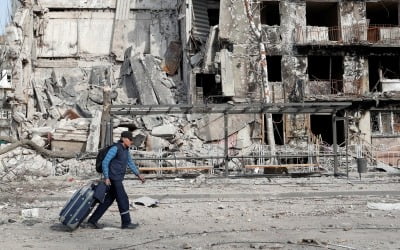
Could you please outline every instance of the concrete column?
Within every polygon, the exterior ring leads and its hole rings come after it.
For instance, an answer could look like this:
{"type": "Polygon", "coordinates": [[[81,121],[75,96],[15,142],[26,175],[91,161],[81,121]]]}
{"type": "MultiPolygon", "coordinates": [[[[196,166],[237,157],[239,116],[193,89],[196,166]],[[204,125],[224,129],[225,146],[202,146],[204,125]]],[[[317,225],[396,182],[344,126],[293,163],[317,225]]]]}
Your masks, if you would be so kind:
{"type": "Polygon", "coordinates": [[[371,119],[370,112],[368,111],[366,111],[361,117],[359,121],[359,126],[358,124],[361,134],[361,138],[366,141],[366,142],[371,143],[371,119]]]}

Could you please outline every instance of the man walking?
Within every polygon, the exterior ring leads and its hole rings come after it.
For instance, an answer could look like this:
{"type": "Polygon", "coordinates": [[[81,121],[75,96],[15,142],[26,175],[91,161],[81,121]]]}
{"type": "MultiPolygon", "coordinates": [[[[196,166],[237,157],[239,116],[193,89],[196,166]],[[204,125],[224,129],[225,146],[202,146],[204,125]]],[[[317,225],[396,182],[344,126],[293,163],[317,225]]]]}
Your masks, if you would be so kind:
{"type": "Polygon", "coordinates": [[[129,152],[129,148],[132,143],[133,137],[131,131],[125,131],[121,133],[121,139],[109,149],[102,163],[103,175],[105,184],[110,187],[103,203],[100,204],[89,219],[88,224],[89,227],[97,229],[101,229],[103,227],[97,223],[101,217],[116,199],[121,218],[121,229],[134,229],[139,225],[136,223],[132,223],[129,210],[129,200],[123,185],[123,181],[127,165],[139,179],[144,183],[145,181],[144,177],[140,174],[138,169],[134,163],[129,152]]]}

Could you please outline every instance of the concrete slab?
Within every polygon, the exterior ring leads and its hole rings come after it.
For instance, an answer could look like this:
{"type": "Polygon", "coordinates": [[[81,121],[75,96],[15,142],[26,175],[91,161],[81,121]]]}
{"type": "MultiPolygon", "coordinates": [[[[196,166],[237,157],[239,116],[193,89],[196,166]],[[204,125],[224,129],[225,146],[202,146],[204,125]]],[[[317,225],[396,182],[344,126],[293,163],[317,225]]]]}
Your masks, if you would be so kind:
{"type": "Polygon", "coordinates": [[[133,87],[137,90],[136,94],[139,95],[135,98],[138,98],[140,104],[146,105],[150,105],[159,104],[151,82],[150,76],[148,74],[145,69],[144,60],[144,58],[131,58],[130,61],[133,73],[133,87]]]}
{"type": "Polygon", "coordinates": [[[44,34],[43,41],[43,47],[38,47],[38,57],[72,57],[78,55],[78,34],[77,29],[78,25],[78,21],[74,19],[51,19],[48,23],[44,34]]]}
{"type": "Polygon", "coordinates": [[[84,20],[79,20],[79,24],[78,28],[79,32],[78,45],[79,43],[79,54],[86,54],[98,56],[104,55],[108,55],[110,52],[112,34],[113,26],[113,20],[107,19],[82,19],[84,20]]]}

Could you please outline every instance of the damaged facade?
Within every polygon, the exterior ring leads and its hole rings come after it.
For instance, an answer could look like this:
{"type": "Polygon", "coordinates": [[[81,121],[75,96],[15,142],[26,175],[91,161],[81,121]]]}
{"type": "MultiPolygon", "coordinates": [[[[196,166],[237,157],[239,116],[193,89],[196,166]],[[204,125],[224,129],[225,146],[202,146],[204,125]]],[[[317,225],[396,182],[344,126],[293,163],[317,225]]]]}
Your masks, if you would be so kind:
{"type": "MultiPolygon", "coordinates": [[[[317,141],[332,145],[336,139],[341,147],[349,137],[348,145],[369,145],[367,151],[382,145],[400,145],[400,110],[398,106],[400,86],[400,4],[396,1],[268,1],[222,0],[158,0],[146,1],[132,0],[72,1],[52,0],[24,0],[15,11],[12,24],[7,27],[2,47],[2,80],[0,87],[4,114],[1,133],[21,139],[31,139],[39,145],[57,151],[80,152],[96,152],[101,143],[105,99],[104,86],[111,87],[112,105],[156,105],[229,103],[233,105],[265,102],[266,95],[272,103],[322,103],[351,102],[351,107],[334,115],[318,114],[272,114],[272,120],[275,143],[286,150],[290,147],[303,150],[317,141]],[[265,93],[260,62],[259,42],[265,45],[269,92],[265,93]],[[261,30],[261,41],[257,40],[251,27],[251,21],[261,30]],[[338,126],[337,138],[333,138],[332,119],[338,126]],[[246,12],[246,2],[251,4],[252,20],[246,12]]],[[[134,145],[139,155],[144,157],[166,151],[185,156],[222,156],[224,152],[224,115],[183,115],[121,116],[112,116],[113,135],[118,136],[123,129],[133,130],[135,137],[134,145]]],[[[228,126],[230,155],[250,156],[267,142],[267,118],[262,114],[238,114],[229,117],[228,126]]],[[[244,164],[233,159],[229,162],[232,170],[244,164]]],[[[192,165],[193,161],[182,161],[181,165],[192,165]]],[[[218,161],[209,164],[217,166],[222,163],[218,161]]]]}

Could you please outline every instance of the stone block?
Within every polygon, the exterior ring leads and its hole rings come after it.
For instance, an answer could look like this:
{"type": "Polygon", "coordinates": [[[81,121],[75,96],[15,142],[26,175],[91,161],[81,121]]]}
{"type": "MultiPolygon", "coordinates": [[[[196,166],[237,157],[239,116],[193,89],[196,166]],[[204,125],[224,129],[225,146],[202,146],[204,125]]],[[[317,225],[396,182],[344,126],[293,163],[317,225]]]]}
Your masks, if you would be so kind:
{"type": "Polygon", "coordinates": [[[39,218],[39,208],[33,208],[31,209],[25,209],[21,210],[21,216],[24,218],[39,218]]]}
{"type": "Polygon", "coordinates": [[[135,89],[134,93],[136,94],[140,104],[145,105],[153,105],[158,104],[157,98],[152,85],[151,79],[147,72],[145,67],[143,58],[137,58],[131,57],[130,61],[133,73],[133,88],[135,89]]]}
{"type": "Polygon", "coordinates": [[[157,152],[160,150],[163,150],[169,147],[170,145],[170,143],[166,140],[162,138],[149,135],[146,140],[146,151],[150,151],[157,152]]]}
{"type": "Polygon", "coordinates": [[[163,122],[163,121],[162,117],[155,115],[147,115],[142,117],[142,120],[146,128],[146,129],[151,130],[155,127],[160,126],[163,122]]]}
{"type": "Polygon", "coordinates": [[[153,128],[151,133],[153,136],[162,137],[166,137],[170,138],[174,136],[176,133],[176,128],[175,126],[171,124],[166,124],[168,125],[164,125],[156,127],[153,128]]]}
{"type": "Polygon", "coordinates": [[[75,153],[83,152],[85,150],[86,146],[86,142],[67,141],[57,140],[55,140],[51,142],[51,145],[52,151],[61,151],[75,153]]]}

